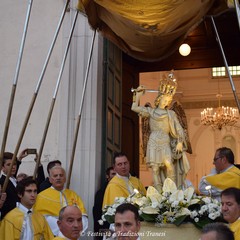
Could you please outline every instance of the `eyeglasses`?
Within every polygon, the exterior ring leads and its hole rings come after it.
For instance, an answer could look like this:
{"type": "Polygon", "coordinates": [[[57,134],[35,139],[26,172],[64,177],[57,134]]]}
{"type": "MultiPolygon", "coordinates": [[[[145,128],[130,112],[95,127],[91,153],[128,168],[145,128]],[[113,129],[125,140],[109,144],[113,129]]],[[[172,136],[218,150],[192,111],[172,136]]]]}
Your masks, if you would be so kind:
{"type": "Polygon", "coordinates": [[[223,158],[220,156],[215,158],[214,157],[213,162],[214,162],[218,161],[216,160],[223,158]]]}
{"type": "Polygon", "coordinates": [[[25,192],[30,193],[32,193],[37,194],[37,190],[32,190],[29,189],[25,190],[25,192]]]}

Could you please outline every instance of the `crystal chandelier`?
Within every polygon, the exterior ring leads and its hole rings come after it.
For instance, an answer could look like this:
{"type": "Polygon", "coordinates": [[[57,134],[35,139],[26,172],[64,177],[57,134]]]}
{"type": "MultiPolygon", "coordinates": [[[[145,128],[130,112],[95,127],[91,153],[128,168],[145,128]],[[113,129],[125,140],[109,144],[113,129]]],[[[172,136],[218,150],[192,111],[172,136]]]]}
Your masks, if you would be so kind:
{"type": "Polygon", "coordinates": [[[214,112],[213,108],[208,108],[204,109],[201,113],[201,123],[205,125],[209,125],[213,127],[214,129],[218,129],[221,130],[223,126],[231,126],[235,124],[238,121],[239,117],[239,112],[237,108],[227,107],[221,106],[221,98],[222,96],[219,92],[216,96],[218,99],[219,106],[218,107],[215,112],[214,112]]]}

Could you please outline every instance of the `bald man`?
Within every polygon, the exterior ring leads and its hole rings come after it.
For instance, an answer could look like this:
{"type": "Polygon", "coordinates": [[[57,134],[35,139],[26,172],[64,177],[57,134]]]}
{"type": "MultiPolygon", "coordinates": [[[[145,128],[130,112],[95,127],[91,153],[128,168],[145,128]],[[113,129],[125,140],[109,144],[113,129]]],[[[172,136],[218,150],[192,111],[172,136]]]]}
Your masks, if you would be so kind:
{"type": "Polygon", "coordinates": [[[59,218],[57,222],[58,226],[60,231],[57,237],[54,238],[54,240],[67,239],[71,240],[75,240],[79,239],[80,236],[83,228],[82,221],[82,214],[80,210],[77,206],[66,206],[61,209],[59,213],[59,218]]]}

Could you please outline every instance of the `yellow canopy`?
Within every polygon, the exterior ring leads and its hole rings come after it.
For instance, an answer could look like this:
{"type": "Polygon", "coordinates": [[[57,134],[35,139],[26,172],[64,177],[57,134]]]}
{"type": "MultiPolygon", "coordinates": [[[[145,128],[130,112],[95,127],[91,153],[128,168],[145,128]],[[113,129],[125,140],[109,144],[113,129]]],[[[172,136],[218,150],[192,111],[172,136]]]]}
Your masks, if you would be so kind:
{"type": "Polygon", "coordinates": [[[87,15],[89,23],[94,29],[98,29],[102,35],[114,43],[125,52],[131,56],[140,60],[149,61],[154,61],[164,59],[173,53],[181,44],[190,32],[203,20],[204,16],[218,14],[228,9],[227,0],[79,0],[78,9],[87,15]]]}

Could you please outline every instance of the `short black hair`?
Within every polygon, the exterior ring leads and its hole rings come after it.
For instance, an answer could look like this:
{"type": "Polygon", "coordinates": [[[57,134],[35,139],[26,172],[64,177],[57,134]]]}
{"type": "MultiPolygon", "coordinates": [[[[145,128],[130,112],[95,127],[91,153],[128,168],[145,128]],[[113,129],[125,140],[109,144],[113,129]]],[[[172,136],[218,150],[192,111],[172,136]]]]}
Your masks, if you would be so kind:
{"type": "Polygon", "coordinates": [[[227,225],[223,223],[217,222],[215,223],[210,223],[204,226],[202,230],[202,234],[205,234],[211,232],[216,232],[216,236],[218,240],[234,240],[234,235],[233,233],[227,225]]]}
{"type": "Polygon", "coordinates": [[[221,157],[226,157],[226,159],[227,159],[229,163],[234,164],[234,155],[231,149],[226,147],[223,147],[219,148],[215,151],[218,152],[221,157]]]}
{"type": "Polygon", "coordinates": [[[7,160],[12,159],[13,159],[13,153],[9,152],[4,152],[3,156],[3,160],[2,164],[4,167],[4,163],[5,164],[7,160]]]}
{"type": "Polygon", "coordinates": [[[25,188],[32,184],[35,184],[37,187],[37,182],[34,180],[32,176],[30,176],[28,177],[23,179],[17,183],[16,190],[18,195],[22,195],[23,197],[25,189],[25,188]]]}
{"type": "Polygon", "coordinates": [[[113,165],[115,165],[115,162],[116,158],[121,157],[125,157],[123,156],[127,157],[127,155],[125,153],[121,152],[115,152],[113,158],[113,165]]]}
{"type": "Polygon", "coordinates": [[[240,204],[240,189],[233,187],[229,188],[228,188],[222,191],[221,193],[221,197],[224,196],[232,196],[238,204],[239,206],[240,204]]]}
{"type": "Polygon", "coordinates": [[[62,164],[60,160],[52,160],[54,161],[50,161],[47,166],[47,171],[49,175],[49,170],[57,164],[61,164],[60,165],[62,164]]]}
{"type": "Polygon", "coordinates": [[[118,213],[122,214],[127,211],[130,211],[134,213],[134,216],[136,221],[140,221],[140,219],[138,209],[137,207],[130,203],[124,203],[120,205],[116,208],[115,216],[118,213]]]}
{"type": "Polygon", "coordinates": [[[112,165],[111,167],[108,167],[105,172],[107,176],[108,175],[109,176],[110,175],[110,171],[114,169],[112,165]]]}

